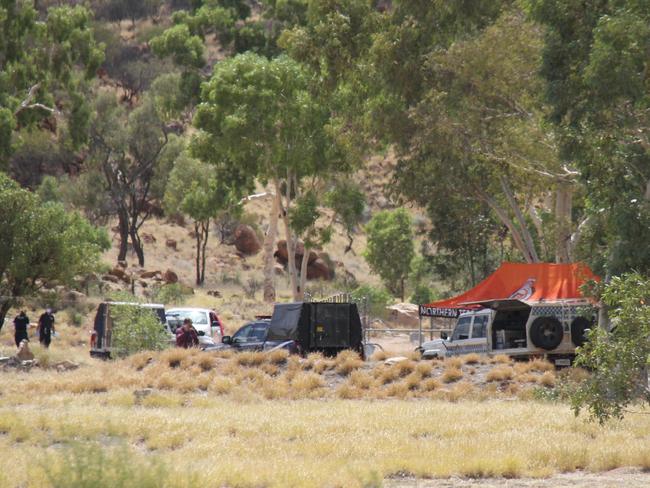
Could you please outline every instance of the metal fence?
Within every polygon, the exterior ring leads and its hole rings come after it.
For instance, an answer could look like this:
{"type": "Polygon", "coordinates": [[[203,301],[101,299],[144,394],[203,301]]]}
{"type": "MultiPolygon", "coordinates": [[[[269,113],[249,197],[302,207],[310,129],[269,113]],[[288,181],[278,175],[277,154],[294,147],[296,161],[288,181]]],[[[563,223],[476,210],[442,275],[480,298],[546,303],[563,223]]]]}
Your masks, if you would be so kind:
{"type": "MultiPolygon", "coordinates": [[[[373,324],[384,321],[377,318],[370,318],[369,309],[368,297],[354,298],[350,292],[340,292],[335,294],[320,298],[317,301],[329,303],[356,303],[358,307],[361,318],[363,330],[363,338],[365,343],[372,343],[373,335],[382,334],[408,334],[410,340],[417,334],[417,343],[419,347],[425,340],[433,340],[440,337],[441,332],[451,333],[452,328],[446,328],[434,327],[433,320],[429,320],[428,328],[423,323],[423,317],[419,318],[419,328],[406,328],[372,327],[373,324]]],[[[316,301],[313,296],[309,293],[305,293],[305,301],[316,301]]]]}

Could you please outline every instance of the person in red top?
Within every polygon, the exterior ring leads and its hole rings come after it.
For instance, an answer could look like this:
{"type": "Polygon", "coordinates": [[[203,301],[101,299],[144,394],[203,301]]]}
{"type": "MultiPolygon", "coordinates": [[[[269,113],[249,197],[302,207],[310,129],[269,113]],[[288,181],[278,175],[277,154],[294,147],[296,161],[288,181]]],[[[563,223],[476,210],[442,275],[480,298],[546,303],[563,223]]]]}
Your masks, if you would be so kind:
{"type": "Polygon", "coordinates": [[[187,318],[183,321],[183,325],[176,330],[176,346],[184,348],[197,347],[199,343],[198,335],[196,329],[193,327],[191,319],[187,318]]]}

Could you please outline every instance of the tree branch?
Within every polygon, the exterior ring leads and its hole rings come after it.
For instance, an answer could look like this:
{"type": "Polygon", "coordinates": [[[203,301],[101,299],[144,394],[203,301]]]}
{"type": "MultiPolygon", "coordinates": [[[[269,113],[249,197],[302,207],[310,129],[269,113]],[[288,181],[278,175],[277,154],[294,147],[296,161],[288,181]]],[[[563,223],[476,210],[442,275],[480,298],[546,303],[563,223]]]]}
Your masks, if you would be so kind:
{"type": "Polygon", "coordinates": [[[48,112],[52,114],[59,114],[59,111],[55,108],[47,106],[41,103],[31,103],[40,87],[40,83],[37,83],[30,88],[26,97],[20,104],[16,111],[14,112],[14,116],[17,116],[22,111],[34,108],[39,108],[48,112]]]}

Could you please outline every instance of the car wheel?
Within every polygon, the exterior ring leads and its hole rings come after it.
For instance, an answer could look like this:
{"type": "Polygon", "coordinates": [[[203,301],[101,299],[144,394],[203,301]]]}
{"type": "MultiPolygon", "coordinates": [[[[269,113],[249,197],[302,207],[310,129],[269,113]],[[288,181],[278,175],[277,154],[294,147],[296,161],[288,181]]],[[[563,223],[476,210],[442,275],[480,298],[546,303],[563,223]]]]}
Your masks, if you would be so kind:
{"type": "Polygon", "coordinates": [[[587,342],[586,331],[591,328],[592,324],[589,320],[584,317],[576,317],[571,324],[571,337],[572,341],[576,347],[582,346],[587,342]]]}
{"type": "Polygon", "coordinates": [[[563,328],[561,323],[555,317],[538,317],[533,322],[530,329],[530,334],[531,340],[535,346],[547,350],[555,349],[562,342],[563,336],[563,328]]]}

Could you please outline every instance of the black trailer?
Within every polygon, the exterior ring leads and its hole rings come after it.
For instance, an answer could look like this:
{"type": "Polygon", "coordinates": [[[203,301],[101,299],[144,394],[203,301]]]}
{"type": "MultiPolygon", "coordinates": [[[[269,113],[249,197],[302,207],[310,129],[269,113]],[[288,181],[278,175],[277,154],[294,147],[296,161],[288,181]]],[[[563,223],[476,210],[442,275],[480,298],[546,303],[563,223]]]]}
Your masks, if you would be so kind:
{"type": "Polygon", "coordinates": [[[361,320],[355,303],[305,302],[296,302],[275,305],[266,340],[270,342],[295,341],[303,354],[317,351],[329,355],[335,355],[343,349],[353,349],[363,356],[362,329],[361,320]]]}

